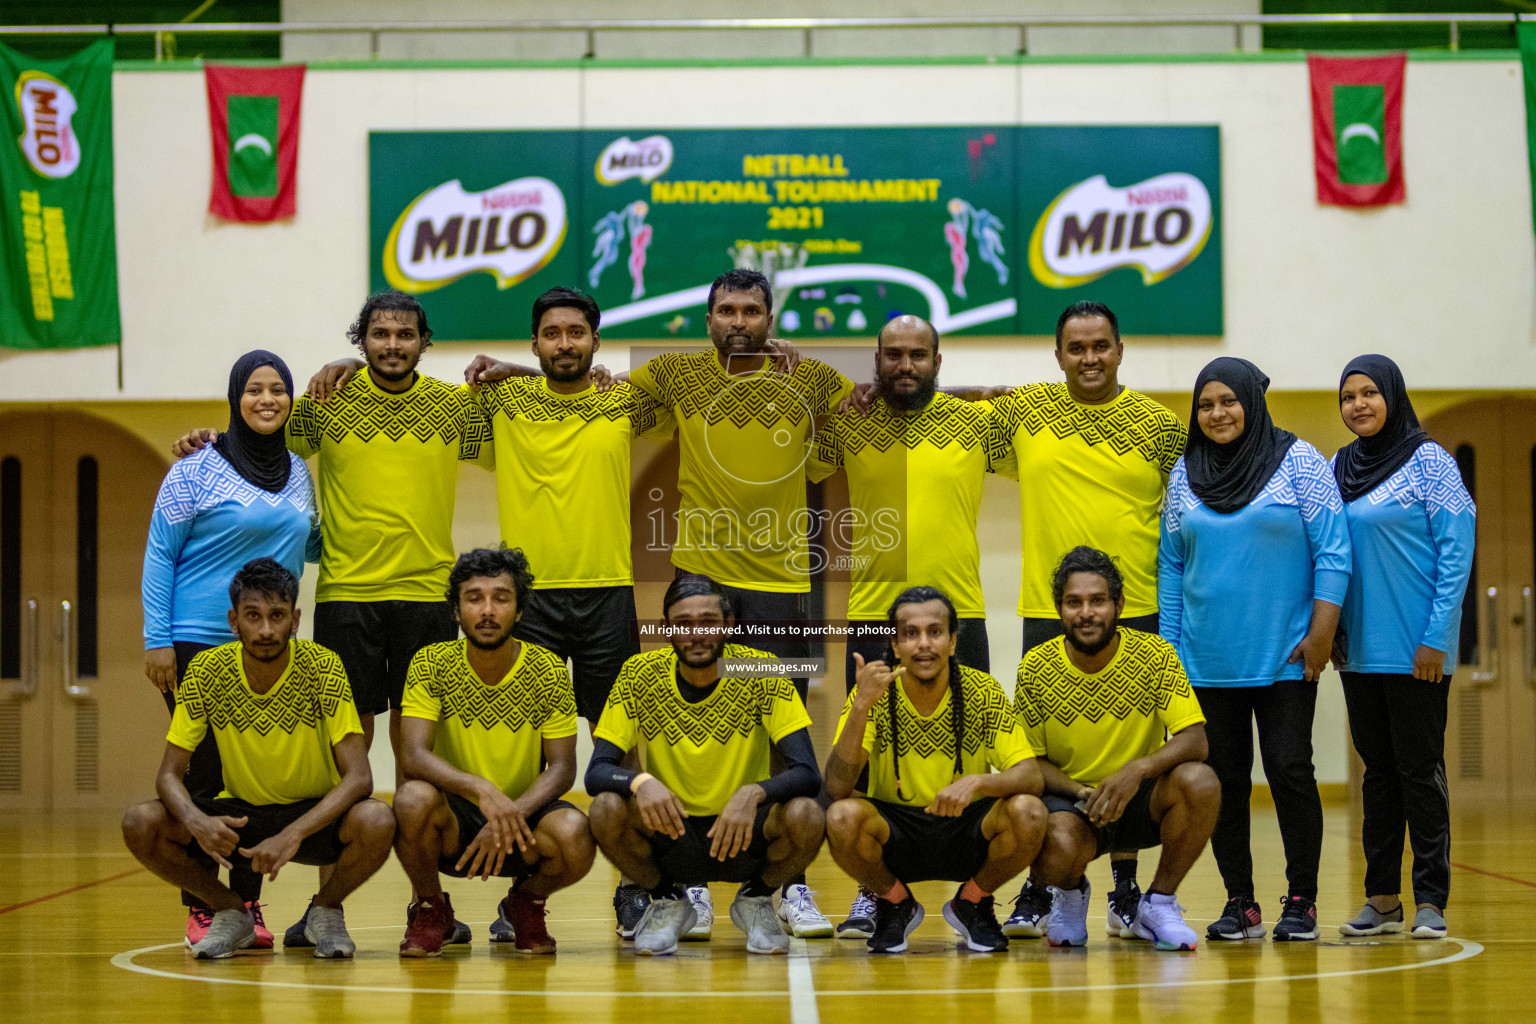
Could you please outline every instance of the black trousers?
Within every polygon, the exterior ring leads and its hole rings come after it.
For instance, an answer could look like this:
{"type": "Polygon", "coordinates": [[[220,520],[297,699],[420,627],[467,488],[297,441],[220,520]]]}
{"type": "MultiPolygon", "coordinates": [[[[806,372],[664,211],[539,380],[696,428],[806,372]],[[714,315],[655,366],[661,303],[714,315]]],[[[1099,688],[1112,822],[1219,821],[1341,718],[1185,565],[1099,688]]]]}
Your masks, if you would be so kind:
{"type": "Polygon", "coordinates": [[[1450,831],[1448,786],[1444,763],[1444,745],[1450,676],[1439,683],[1418,680],[1407,674],[1342,673],[1352,739],[1365,767],[1362,791],[1364,816],[1362,834],[1366,862],[1365,889],[1367,897],[1401,894],[1401,858],[1407,829],[1413,853],[1412,883],[1415,902],[1446,908],[1450,883],[1450,831]]]}
{"type": "Polygon", "coordinates": [[[1250,802],[1253,755],[1253,723],[1257,722],[1261,759],[1273,795],[1285,853],[1288,894],[1315,901],[1323,832],[1323,814],[1312,761],[1312,729],[1318,684],[1299,681],[1286,681],[1258,687],[1193,687],[1207,720],[1208,762],[1219,778],[1222,801],[1211,844],[1229,898],[1253,898],[1255,892],[1250,844],[1250,802]]]}
{"type": "MultiPolygon", "coordinates": [[[[215,799],[223,789],[222,766],[213,731],[210,727],[193,754],[183,782],[190,796],[210,800],[215,799]]],[[[193,657],[214,646],[195,642],[173,641],[176,660],[176,676],[178,684],[182,680],[193,657]]],[[[231,883],[240,882],[237,892],[243,901],[250,902],[259,899],[263,875],[252,875],[248,871],[242,876],[231,873],[231,883]]],[[[206,909],[197,897],[184,890],[181,894],[183,906],[206,909]]],[[[163,695],[169,711],[174,715],[176,695],[172,692],[163,695]]]]}

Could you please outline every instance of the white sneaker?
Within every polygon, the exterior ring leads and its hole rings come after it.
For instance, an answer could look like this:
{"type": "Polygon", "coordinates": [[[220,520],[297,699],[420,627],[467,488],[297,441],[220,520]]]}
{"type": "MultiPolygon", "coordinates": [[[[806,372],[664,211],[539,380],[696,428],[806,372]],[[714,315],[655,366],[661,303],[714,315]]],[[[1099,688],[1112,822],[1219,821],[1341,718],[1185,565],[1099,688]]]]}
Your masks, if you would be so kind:
{"type": "Polygon", "coordinates": [[[784,889],[777,910],[777,916],[797,938],[830,937],[833,933],[833,924],[819,909],[815,901],[815,892],[803,884],[791,884],[784,889]]]}
{"type": "Polygon", "coordinates": [[[1085,878],[1081,889],[1068,889],[1051,887],[1052,907],[1047,923],[1045,936],[1050,946],[1057,947],[1086,946],[1088,941],[1087,916],[1091,886],[1085,878]]]}
{"type": "Polygon", "coordinates": [[[686,900],[692,907],[695,913],[695,920],[692,926],[683,933],[682,938],[686,941],[704,941],[710,938],[714,916],[711,892],[707,885],[688,886],[685,891],[686,900]]]}
{"type": "Polygon", "coordinates": [[[1141,896],[1133,929],[1136,937],[1152,941],[1157,949],[1167,951],[1194,951],[1198,944],[1198,936],[1184,921],[1183,910],[1173,895],[1149,893],[1141,896]]]}
{"type": "Polygon", "coordinates": [[[693,905],[686,899],[653,899],[637,926],[634,941],[635,952],[640,955],[667,955],[675,953],[680,935],[688,931],[694,925],[695,913],[693,905]]]}
{"type": "Polygon", "coordinates": [[[852,902],[848,916],[836,926],[835,933],[838,939],[868,939],[874,935],[876,906],[875,897],[861,886],[852,902]]]}
{"type": "Polygon", "coordinates": [[[746,896],[738,894],[730,908],[731,921],[747,936],[747,949],[749,953],[764,954],[783,954],[788,952],[790,939],[779,919],[774,912],[772,896],[746,896]]]}

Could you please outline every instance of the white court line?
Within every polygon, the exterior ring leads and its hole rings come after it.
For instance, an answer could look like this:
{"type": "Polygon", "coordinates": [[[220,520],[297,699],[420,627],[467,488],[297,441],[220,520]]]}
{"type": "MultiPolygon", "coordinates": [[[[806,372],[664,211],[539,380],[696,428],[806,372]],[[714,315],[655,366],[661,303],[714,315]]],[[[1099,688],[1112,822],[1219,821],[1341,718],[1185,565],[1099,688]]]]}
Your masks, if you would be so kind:
{"type": "Polygon", "coordinates": [[[787,971],[790,994],[791,1024],[820,1024],[816,990],[811,973],[809,949],[804,939],[792,939],[787,971]]]}
{"type": "MultiPolygon", "coordinates": [[[[714,990],[682,991],[661,989],[605,992],[584,990],[437,988],[284,982],[203,976],[159,970],[134,963],[135,956],[184,946],[182,941],[141,948],[117,954],[110,961],[113,966],[149,976],[214,984],[274,988],[343,991],[416,995],[431,994],[593,999],[634,997],[650,999],[743,999],[796,997],[795,990],[714,990]]],[[[914,989],[878,989],[881,996],[1031,994],[1242,985],[1353,977],[1423,969],[1457,963],[1485,952],[1482,944],[1450,936],[1442,941],[1459,944],[1459,952],[1432,960],[1381,967],[1287,975],[1114,984],[914,989]]],[[[869,997],[870,989],[811,990],[810,999],[837,997],[869,997]]],[[[1153,956],[1184,957],[1192,954],[1151,952],[1153,956]]]]}

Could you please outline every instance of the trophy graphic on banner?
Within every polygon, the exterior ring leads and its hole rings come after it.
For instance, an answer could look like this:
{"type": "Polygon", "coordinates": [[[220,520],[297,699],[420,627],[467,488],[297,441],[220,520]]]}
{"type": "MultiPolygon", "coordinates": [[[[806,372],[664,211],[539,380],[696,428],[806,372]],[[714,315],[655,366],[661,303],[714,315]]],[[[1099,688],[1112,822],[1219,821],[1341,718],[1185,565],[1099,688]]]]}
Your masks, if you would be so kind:
{"type": "Polygon", "coordinates": [[[784,279],[785,271],[797,271],[807,264],[809,253],[804,246],[780,242],[776,246],[759,248],[749,243],[740,247],[727,249],[736,269],[757,270],[766,276],[769,283],[774,312],[775,334],[793,283],[784,279]]]}

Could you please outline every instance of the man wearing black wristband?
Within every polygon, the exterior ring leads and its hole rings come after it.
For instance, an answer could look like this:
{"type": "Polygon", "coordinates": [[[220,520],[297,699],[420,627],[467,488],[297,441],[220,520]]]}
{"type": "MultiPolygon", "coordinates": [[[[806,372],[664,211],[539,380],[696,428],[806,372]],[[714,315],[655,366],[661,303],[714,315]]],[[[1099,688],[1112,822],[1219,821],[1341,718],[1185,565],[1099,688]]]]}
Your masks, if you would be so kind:
{"type": "Polygon", "coordinates": [[[685,575],[672,582],[662,603],[672,647],[640,654],[626,661],[596,728],[586,784],[594,798],[590,810],[591,827],[600,849],[624,874],[650,891],[652,899],[633,936],[637,954],[662,955],[675,952],[679,936],[693,927],[696,913],[681,887],[717,881],[742,883],[731,909],[731,920],[746,934],[749,953],[786,953],[790,939],[773,908],[773,890],[804,871],[819,851],[824,835],[824,813],[814,799],[821,786],[804,705],[788,678],[764,675],[722,675],[721,659],[770,659],[765,653],[727,642],[735,621],[721,586],[705,576],[685,575]],[[648,771],[623,768],[623,756],[644,738],[648,771]],[[769,776],[769,747],[777,750],[785,768],[769,776]]]}

